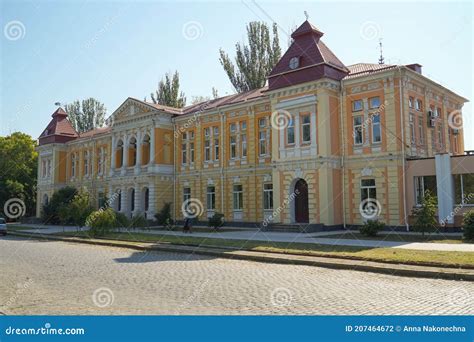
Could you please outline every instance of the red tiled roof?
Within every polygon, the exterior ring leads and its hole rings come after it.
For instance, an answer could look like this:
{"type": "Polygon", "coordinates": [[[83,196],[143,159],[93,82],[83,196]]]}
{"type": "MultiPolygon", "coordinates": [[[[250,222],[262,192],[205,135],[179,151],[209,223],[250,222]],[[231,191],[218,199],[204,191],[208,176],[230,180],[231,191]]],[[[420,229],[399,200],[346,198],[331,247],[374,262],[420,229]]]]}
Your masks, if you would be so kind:
{"type": "Polygon", "coordinates": [[[343,79],[349,79],[357,77],[364,76],[374,73],[383,71],[396,68],[399,66],[397,65],[380,64],[368,63],[359,63],[351,65],[346,67],[349,69],[349,75],[348,75],[343,79]]]}
{"type": "Polygon", "coordinates": [[[101,127],[90,130],[79,134],[79,138],[82,138],[93,137],[97,135],[108,133],[110,132],[112,128],[109,126],[103,126],[105,127],[101,127]]]}
{"type": "Polygon", "coordinates": [[[53,113],[52,118],[53,118],[49,123],[46,128],[42,133],[39,138],[39,145],[50,143],[59,142],[65,142],[74,139],[78,137],[78,133],[74,129],[71,123],[67,118],[67,113],[61,108],[59,108],[53,113]]]}

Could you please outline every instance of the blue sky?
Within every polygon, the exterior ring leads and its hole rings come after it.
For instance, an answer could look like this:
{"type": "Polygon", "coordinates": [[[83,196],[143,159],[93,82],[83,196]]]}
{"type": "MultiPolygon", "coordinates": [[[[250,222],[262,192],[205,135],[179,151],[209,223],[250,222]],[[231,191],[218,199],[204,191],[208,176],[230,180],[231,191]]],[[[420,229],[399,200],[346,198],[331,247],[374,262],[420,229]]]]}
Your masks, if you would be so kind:
{"type": "MultiPolygon", "coordinates": [[[[129,96],[142,99],[155,89],[159,80],[167,71],[180,71],[182,89],[190,102],[192,96],[210,96],[212,87],[218,88],[220,95],[231,94],[233,90],[218,60],[220,47],[233,54],[235,42],[245,40],[245,23],[255,20],[276,21],[280,27],[281,46],[285,50],[288,39],[285,32],[305,21],[304,10],[308,12],[311,22],[325,33],[323,40],[346,65],[362,62],[378,62],[378,38],[383,37],[385,63],[401,64],[422,63],[424,74],[468,99],[474,99],[472,84],[472,21],[473,15],[471,2],[356,2],[236,1],[232,2],[86,1],[0,1],[1,55],[0,136],[19,130],[37,137],[49,121],[56,102],[67,103],[77,99],[94,97],[105,103],[109,115],[129,96]]],[[[469,103],[464,106],[465,131],[474,132],[473,106],[469,103]]],[[[466,149],[474,149],[474,134],[466,134],[466,149]]]]}

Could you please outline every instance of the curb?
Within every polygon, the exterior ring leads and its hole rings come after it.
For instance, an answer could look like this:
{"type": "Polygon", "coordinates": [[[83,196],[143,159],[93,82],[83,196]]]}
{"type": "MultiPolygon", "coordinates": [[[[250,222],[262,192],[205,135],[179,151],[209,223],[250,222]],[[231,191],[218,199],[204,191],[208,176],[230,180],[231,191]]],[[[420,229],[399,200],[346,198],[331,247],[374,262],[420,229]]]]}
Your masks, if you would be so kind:
{"type": "Polygon", "coordinates": [[[13,236],[28,237],[39,239],[58,241],[81,243],[95,245],[133,249],[147,251],[157,251],[183,253],[192,253],[203,255],[216,256],[222,258],[245,260],[251,261],[272,263],[314,266],[335,269],[340,269],[370,272],[400,276],[441,279],[474,281],[474,270],[457,268],[448,268],[429,266],[422,266],[403,264],[392,264],[369,261],[328,257],[308,256],[266,252],[250,251],[230,251],[225,249],[206,247],[198,247],[161,243],[154,243],[132,242],[115,240],[87,239],[72,237],[48,236],[32,233],[10,232],[8,234],[13,236]]]}

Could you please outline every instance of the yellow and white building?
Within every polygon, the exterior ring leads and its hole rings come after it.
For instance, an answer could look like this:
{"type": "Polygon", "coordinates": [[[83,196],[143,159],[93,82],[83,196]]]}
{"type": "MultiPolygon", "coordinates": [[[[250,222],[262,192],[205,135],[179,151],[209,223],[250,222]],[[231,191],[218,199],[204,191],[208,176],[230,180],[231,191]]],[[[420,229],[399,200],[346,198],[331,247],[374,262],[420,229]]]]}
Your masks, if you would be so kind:
{"type": "Polygon", "coordinates": [[[267,87],[241,94],[232,95],[179,109],[167,107],[129,98],[113,112],[106,127],[80,134],[74,132],[63,109],[57,110],[47,128],[39,138],[38,213],[56,189],[69,185],[86,189],[95,197],[97,207],[102,206],[106,198],[110,199],[115,210],[131,215],[142,214],[151,219],[166,202],[171,202],[176,220],[183,219],[182,203],[191,199],[201,207],[199,220],[205,220],[215,212],[223,213],[226,221],[236,224],[264,227],[271,224],[301,224],[310,229],[328,229],[363,223],[367,218],[365,205],[375,209],[375,216],[391,226],[402,227],[408,225],[410,212],[419,200],[419,189],[425,185],[422,177],[437,174],[436,187],[450,193],[451,201],[440,200],[440,217],[453,210],[459,190],[451,180],[456,172],[465,174],[465,181],[473,177],[474,166],[469,157],[464,171],[456,161],[456,170],[451,170],[451,156],[464,156],[463,130],[459,122],[463,105],[467,100],[423,75],[420,65],[392,65],[360,63],[346,67],[321,40],[323,34],[306,20],[292,35],[294,41],[270,74],[267,87]],[[429,168],[417,162],[432,160],[429,168]]]}

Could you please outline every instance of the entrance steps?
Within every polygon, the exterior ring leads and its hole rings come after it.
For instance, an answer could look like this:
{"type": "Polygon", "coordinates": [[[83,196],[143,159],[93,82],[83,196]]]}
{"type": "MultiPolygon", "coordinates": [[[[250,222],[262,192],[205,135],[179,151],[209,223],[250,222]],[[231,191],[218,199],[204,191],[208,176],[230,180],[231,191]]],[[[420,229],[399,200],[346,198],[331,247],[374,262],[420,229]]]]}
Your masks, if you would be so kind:
{"type": "Polygon", "coordinates": [[[313,228],[310,224],[302,223],[300,224],[274,224],[270,225],[265,228],[265,231],[276,232],[284,232],[303,233],[307,233],[314,232],[314,226],[313,228]]]}

